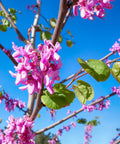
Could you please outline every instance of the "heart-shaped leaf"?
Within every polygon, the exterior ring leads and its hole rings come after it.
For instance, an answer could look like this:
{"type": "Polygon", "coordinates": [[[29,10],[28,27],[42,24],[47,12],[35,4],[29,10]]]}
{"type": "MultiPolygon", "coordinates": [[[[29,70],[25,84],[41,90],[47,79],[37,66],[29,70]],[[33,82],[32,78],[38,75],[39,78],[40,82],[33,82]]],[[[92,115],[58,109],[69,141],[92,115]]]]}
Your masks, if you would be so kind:
{"type": "Polygon", "coordinates": [[[116,80],[120,83],[120,62],[117,62],[113,64],[113,68],[111,69],[111,73],[116,80]]]}
{"type": "Polygon", "coordinates": [[[89,101],[93,99],[94,95],[94,91],[91,85],[85,82],[86,81],[78,80],[77,82],[78,86],[74,85],[73,84],[73,88],[75,92],[77,97],[82,104],[85,104],[87,100],[89,101]]]}
{"type": "Polygon", "coordinates": [[[50,24],[52,28],[55,28],[56,24],[56,19],[55,18],[51,18],[50,20],[50,24]]]}
{"type": "Polygon", "coordinates": [[[0,31],[5,32],[7,31],[7,26],[5,25],[0,25],[0,31]]]}
{"type": "Polygon", "coordinates": [[[109,78],[110,74],[110,70],[108,66],[103,62],[99,60],[89,59],[87,63],[82,59],[80,58],[78,58],[78,61],[80,64],[84,69],[87,73],[88,73],[99,82],[100,81],[105,81],[109,78]]]}
{"type": "Polygon", "coordinates": [[[66,87],[66,86],[62,84],[55,84],[53,88],[54,89],[54,93],[52,96],[46,89],[45,91],[41,98],[43,103],[43,104],[52,109],[59,109],[68,105],[70,105],[70,103],[72,103],[75,97],[75,94],[71,91],[70,91],[64,87],[66,87]]]}
{"type": "Polygon", "coordinates": [[[71,40],[67,40],[66,42],[68,47],[72,48],[71,47],[73,46],[73,42],[71,40]]]}

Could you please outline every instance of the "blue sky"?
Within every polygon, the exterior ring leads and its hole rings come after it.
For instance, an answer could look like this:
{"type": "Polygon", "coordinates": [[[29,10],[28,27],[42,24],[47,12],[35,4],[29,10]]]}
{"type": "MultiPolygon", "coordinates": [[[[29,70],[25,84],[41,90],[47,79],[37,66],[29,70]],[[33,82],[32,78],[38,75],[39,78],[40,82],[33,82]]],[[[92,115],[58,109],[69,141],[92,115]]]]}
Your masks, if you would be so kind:
{"type": "MultiPolygon", "coordinates": [[[[64,40],[62,44],[62,48],[59,53],[61,57],[63,64],[60,74],[62,80],[63,79],[76,72],[80,69],[80,67],[77,61],[78,57],[85,59],[85,60],[93,58],[94,59],[99,59],[109,53],[109,49],[120,36],[120,0],[116,0],[112,2],[113,6],[112,10],[106,10],[106,14],[105,21],[97,18],[93,21],[85,20],[79,17],[69,18],[69,19],[62,33],[66,37],[66,29],[70,30],[74,37],[73,42],[74,40],[74,45],[71,49],[67,47],[64,40]]],[[[100,120],[101,124],[94,128],[92,133],[93,137],[92,140],[94,144],[107,144],[117,134],[115,130],[117,128],[119,128],[120,118],[119,112],[120,106],[120,98],[116,95],[110,99],[111,103],[110,108],[102,111],[95,111],[91,113],[83,112],[78,115],[78,118],[86,118],[91,121],[96,116],[100,116],[100,120]]],[[[2,51],[0,51],[0,85],[13,97],[17,97],[23,101],[27,102],[27,91],[20,91],[16,85],[15,87],[15,79],[11,77],[8,71],[10,70],[14,71],[13,65],[2,51]]],[[[34,15],[31,11],[27,11],[26,6],[36,2],[33,0],[23,0],[19,1],[11,0],[4,0],[3,3],[6,8],[11,7],[21,11],[22,15],[18,14],[17,26],[24,36],[27,38],[27,32],[28,28],[32,25],[34,19],[34,15]]],[[[85,76],[81,79],[86,81],[92,85],[94,89],[95,93],[95,99],[101,96],[104,96],[111,93],[111,86],[119,86],[118,82],[115,81],[111,75],[110,79],[103,83],[99,82],[99,83],[89,76],[85,76]]],[[[84,144],[84,126],[78,124],[77,127],[70,130],[70,132],[64,132],[62,137],[60,139],[62,144],[84,144]]],[[[47,18],[53,18],[51,17],[57,18],[57,14],[59,6],[59,1],[54,0],[48,1],[50,0],[42,1],[41,14],[47,18]]],[[[24,44],[17,39],[17,35],[13,29],[9,29],[7,33],[0,32],[0,43],[10,50],[12,46],[11,42],[15,42],[19,46],[24,44]]],[[[35,120],[35,125],[34,130],[37,130],[47,126],[55,122],[51,120],[50,115],[46,108],[40,111],[41,118],[35,120]]],[[[55,121],[67,116],[67,109],[70,109],[72,111],[79,109],[81,106],[80,102],[76,98],[73,104],[72,102],[71,107],[67,107],[58,111],[57,112],[55,121]]],[[[10,114],[4,111],[4,106],[2,103],[0,106],[0,117],[4,120],[0,125],[1,128],[6,125],[6,120],[10,114]]],[[[67,125],[74,119],[71,119],[49,131],[53,133],[56,133],[58,129],[63,127],[63,125],[67,125]]],[[[23,113],[16,109],[12,114],[16,117],[19,117],[23,115],[23,113]]],[[[39,38],[39,34],[37,34],[37,39],[36,44],[41,43],[39,38]]],[[[45,21],[40,17],[40,24],[45,21]]]]}

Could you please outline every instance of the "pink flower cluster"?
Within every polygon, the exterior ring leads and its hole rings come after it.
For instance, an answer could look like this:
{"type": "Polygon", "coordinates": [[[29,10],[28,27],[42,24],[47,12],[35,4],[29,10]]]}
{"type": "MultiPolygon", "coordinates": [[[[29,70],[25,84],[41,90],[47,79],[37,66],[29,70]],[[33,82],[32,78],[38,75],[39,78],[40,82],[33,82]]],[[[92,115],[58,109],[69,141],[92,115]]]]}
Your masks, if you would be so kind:
{"type": "Polygon", "coordinates": [[[67,126],[63,126],[63,129],[60,129],[58,130],[56,135],[61,136],[64,129],[65,130],[66,130],[67,133],[71,128],[71,125],[74,129],[76,127],[76,123],[75,122],[71,122],[71,124],[67,126]]]}
{"type": "MultiPolygon", "coordinates": [[[[59,129],[56,134],[56,136],[62,136],[63,130],[66,130],[67,133],[71,128],[71,125],[74,129],[76,127],[76,123],[75,122],[71,122],[71,124],[67,126],[63,126],[63,129],[59,129]]],[[[58,139],[55,137],[53,137],[52,140],[48,140],[49,144],[56,144],[56,143],[58,139]]]]}
{"type": "Polygon", "coordinates": [[[120,85],[118,88],[114,86],[114,87],[111,88],[113,93],[114,91],[120,98],[120,85]]]}
{"type": "Polygon", "coordinates": [[[8,97],[10,96],[6,93],[5,92],[5,97],[3,94],[0,98],[0,105],[2,102],[4,98],[5,102],[5,110],[11,112],[11,110],[15,111],[13,110],[18,106],[20,108],[24,108],[25,106],[25,102],[20,101],[19,99],[13,99],[8,97]]]}
{"type": "Polygon", "coordinates": [[[93,137],[89,134],[92,132],[92,128],[95,127],[91,124],[89,124],[85,126],[85,134],[84,138],[85,140],[84,144],[88,144],[90,142],[90,138],[91,138],[93,137]]]}
{"type": "MultiPolygon", "coordinates": [[[[86,111],[91,112],[94,110],[100,110],[100,111],[104,109],[102,108],[107,108],[108,109],[110,104],[110,100],[108,100],[104,101],[106,102],[102,101],[94,105],[82,105],[82,107],[84,110],[84,111],[88,110],[86,111]]],[[[101,97],[99,98],[103,98],[105,97],[101,97]]]]}
{"type": "Polygon", "coordinates": [[[56,144],[57,140],[58,141],[57,137],[53,137],[50,141],[49,139],[48,142],[50,144],[56,144]]]}
{"type": "Polygon", "coordinates": [[[54,93],[52,86],[53,85],[55,80],[60,80],[59,73],[59,69],[60,69],[62,65],[60,57],[57,53],[61,48],[59,43],[57,42],[54,47],[50,41],[45,40],[44,43],[46,44],[39,44],[36,50],[32,49],[30,44],[26,45],[24,49],[24,47],[17,47],[13,42],[13,48],[15,51],[12,56],[13,56],[18,63],[18,64],[15,68],[16,73],[9,71],[12,76],[17,78],[16,79],[15,84],[17,85],[21,83],[25,85],[25,86],[20,87],[21,90],[25,90],[28,89],[28,93],[31,94],[35,93],[33,92],[39,93],[42,87],[42,83],[45,84],[46,87],[48,91],[52,94],[54,93]]]}
{"type": "Polygon", "coordinates": [[[73,7],[73,12],[74,16],[77,16],[78,14],[78,7],[80,11],[80,16],[85,19],[93,20],[96,15],[98,17],[101,18],[105,17],[105,7],[106,9],[110,9],[112,8],[112,4],[110,2],[115,0],[78,0],[74,6],[73,7]]]}
{"type": "Polygon", "coordinates": [[[15,118],[12,116],[10,116],[9,119],[9,121],[7,121],[8,125],[6,129],[5,129],[3,133],[1,129],[0,132],[0,144],[35,144],[34,139],[35,134],[32,134],[34,133],[30,130],[33,128],[33,121],[31,121],[29,117],[25,116],[22,118],[15,118]]]}
{"type": "Polygon", "coordinates": [[[115,53],[118,52],[119,56],[120,54],[120,39],[119,37],[118,42],[116,41],[112,47],[113,48],[108,49],[111,51],[115,53]]]}

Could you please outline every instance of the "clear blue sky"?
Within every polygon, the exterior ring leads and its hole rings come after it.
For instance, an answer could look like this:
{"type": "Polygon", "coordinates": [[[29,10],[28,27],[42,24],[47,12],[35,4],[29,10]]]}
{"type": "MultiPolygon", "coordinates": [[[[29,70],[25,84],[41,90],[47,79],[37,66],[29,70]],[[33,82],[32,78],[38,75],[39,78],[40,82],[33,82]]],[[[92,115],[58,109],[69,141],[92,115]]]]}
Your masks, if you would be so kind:
{"type": "MultiPolygon", "coordinates": [[[[70,17],[62,33],[66,38],[66,29],[70,30],[74,37],[73,41],[75,43],[72,48],[68,48],[65,43],[65,40],[62,44],[62,49],[60,53],[63,64],[60,74],[62,80],[63,79],[74,73],[78,71],[80,67],[77,61],[78,57],[85,59],[85,60],[93,58],[94,59],[99,59],[109,53],[109,49],[120,36],[120,0],[116,0],[112,3],[114,8],[111,10],[107,10],[105,20],[97,19],[93,21],[86,20],[82,19],[78,16],[78,17],[71,18],[70,17]]],[[[119,122],[120,124],[120,117],[119,113],[120,105],[120,98],[116,95],[110,99],[111,103],[109,110],[107,109],[101,112],[99,111],[95,111],[91,113],[83,112],[78,115],[78,118],[86,118],[91,121],[96,116],[100,116],[100,120],[101,124],[94,128],[92,133],[93,137],[92,140],[94,144],[108,144],[111,139],[117,134],[115,129],[120,127],[119,122]]],[[[8,71],[10,70],[14,71],[13,65],[6,56],[0,50],[0,83],[6,91],[13,97],[17,97],[23,101],[27,102],[27,91],[20,91],[16,85],[15,87],[15,79],[11,77],[8,71]]],[[[34,19],[34,15],[31,11],[27,11],[26,7],[34,2],[35,4],[35,0],[23,0],[19,1],[13,0],[4,0],[3,2],[6,8],[11,7],[16,9],[22,11],[22,15],[18,14],[17,26],[25,37],[27,37],[27,32],[28,28],[32,25],[34,19]]],[[[104,96],[111,93],[111,86],[119,86],[118,82],[115,81],[111,75],[109,80],[103,83],[97,83],[94,79],[89,76],[84,76],[82,79],[86,81],[92,85],[95,91],[95,99],[101,96],[104,96]]],[[[70,130],[70,132],[64,132],[62,137],[60,139],[62,144],[84,144],[84,127],[81,125],[77,125],[77,127],[70,130]]],[[[47,18],[53,18],[51,17],[57,18],[57,14],[59,6],[59,1],[53,0],[42,0],[41,14],[47,18]]],[[[6,47],[6,48],[11,49],[11,42],[15,42],[19,46],[24,44],[17,39],[17,36],[13,29],[9,29],[7,33],[0,32],[0,43],[6,47]]],[[[49,112],[44,108],[40,113],[42,118],[36,119],[35,124],[34,130],[37,130],[47,126],[55,122],[51,120],[49,112]]],[[[66,116],[67,116],[67,109],[70,109],[72,111],[79,109],[81,106],[80,102],[76,98],[74,102],[71,106],[60,110],[57,112],[55,121],[56,121],[66,116]]],[[[0,117],[4,120],[0,125],[1,128],[6,125],[6,120],[10,114],[4,111],[4,106],[2,103],[0,106],[0,117]]],[[[53,129],[49,130],[53,133],[56,133],[59,128],[62,128],[63,125],[68,125],[74,119],[71,119],[53,129]]],[[[12,114],[16,117],[22,116],[22,112],[16,109],[12,114]]],[[[36,43],[41,43],[39,38],[39,34],[37,34],[38,37],[36,43]]],[[[42,23],[44,19],[40,18],[40,22],[42,23]]]]}

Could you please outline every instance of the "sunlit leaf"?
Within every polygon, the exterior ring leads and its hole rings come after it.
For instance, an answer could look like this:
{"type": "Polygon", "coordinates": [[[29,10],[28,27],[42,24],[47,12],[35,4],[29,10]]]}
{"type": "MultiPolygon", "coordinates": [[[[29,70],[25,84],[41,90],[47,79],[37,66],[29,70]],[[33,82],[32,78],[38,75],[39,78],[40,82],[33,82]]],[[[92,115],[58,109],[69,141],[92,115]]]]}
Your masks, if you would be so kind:
{"type": "Polygon", "coordinates": [[[2,92],[0,90],[0,97],[2,97],[2,92]]]}
{"type": "Polygon", "coordinates": [[[47,40],[51,39],[51,35],[52,36],[50,32],[48,31],[44,31],[46,32],[41,31],[40,34],[41,41],[42,40],[47,39],[47,40]]]}
{"type": "Polygon", "coordinates": [[[73,42],[71,40],[67,40],[66,42],[68,47],[72,48],[71,47],[73,46],[73,42]]]}
{"type": "Polygon", "coordinates": [[[83,118],[80,119],[79,120],[78,118],[77,123],[82,124],[86,124],[87,122],[87,120],[83,118]]]}
{"type": "Polygon", "coordinates": [[[5,18],[6,19],[2,19],[3,25],[8,26],[6,27],[11,27],[10,22],[5,18]]]}
{"type": "Polygon", "coordinates": [[[111,69],[111,73],[116,80],[120,83],[120,62],[117,62],[113,64],[113,68],[111,69]]]}
{"type": "Polygon", "coordinates": [[[58,37],[58,42],[61,43],[62,43],[63,39],[61,35],[58,37]]]}
{"type": "Polygon", "coordinates": [[[42,115],[38,114],[38,118],[42,117],[40,116],[42,115]]]}
{"type": "Polygon", "coordinates": [[[77,82],[78,86],[74,85],[73,84],[73,88],[75,92],[77,97],[82,104],[85,104],[87,100],[89,101],[93,99],[94,95],[94,91],[91,85],[85,82],[86,81],[78,80],[77,82]]]}
{"type": "Polygon", "coordinates": [[[11,8],[9,8],[8,11],[13,14],[15,14],[17,11],[15,9],[11,8]]]}
{"type": "Polygon", "coordinates": [[[108,66],[103,62],[99,60],[89,59],[87,62],[87,64],[83,59],[79,58],[78,59],[79,64],[83,67],[86,72],[88,73],[99,82],[100,81],[105,81],[109,78],[110,74],[110,70],[108,66]]]}
{"type": "Polygon", "coordinates": [[[54,90],[54,94],[52,95],[46,90],[42,96],[41,98],[44,105],[45,105],[50,108],[55,109],[59,109],[66,106],[70,105],[73,101],[75,97],[75,94],[71,91],[70,91],[64,87],[66,86],[62,84],[55,84],[53,88],[54,90]]]}
{"type": "Polygon", "coordinates": [[[73,36],[69,30],[67,30],[68,34],[73,38],[73,36]]]}
{"type": "Polygon", "coordinates": [[[2,119],[0,117],[0,123],[2,123],[2,119]]]}
{"type": "Polygon", "coordinates": [[[50,24],[52,28],[55,28],[56,24],[56,19],[55,18],[51,18],[50,20],[50,24]]]}

